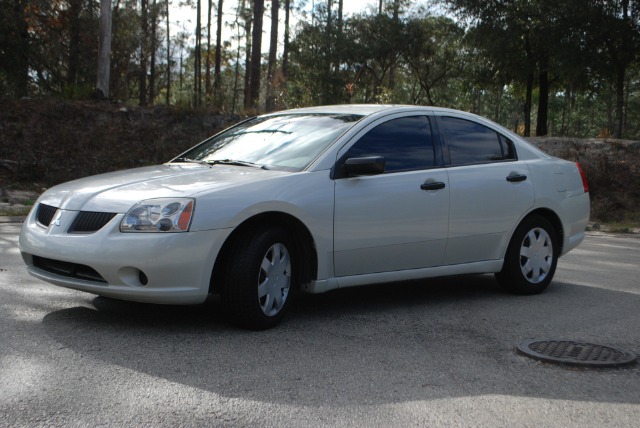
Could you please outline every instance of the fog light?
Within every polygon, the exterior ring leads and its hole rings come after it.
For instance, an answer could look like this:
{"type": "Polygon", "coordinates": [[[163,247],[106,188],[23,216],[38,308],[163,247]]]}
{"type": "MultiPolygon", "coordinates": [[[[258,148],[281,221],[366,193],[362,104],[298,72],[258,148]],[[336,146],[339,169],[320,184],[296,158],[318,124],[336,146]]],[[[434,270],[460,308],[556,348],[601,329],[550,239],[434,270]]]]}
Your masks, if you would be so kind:
{"type": "Polygon", "coordinates": [[[146,286],[148,283],[148,278],[144,272],[140,271],[139,270],[138,278],[141,285],[146,286]]]}

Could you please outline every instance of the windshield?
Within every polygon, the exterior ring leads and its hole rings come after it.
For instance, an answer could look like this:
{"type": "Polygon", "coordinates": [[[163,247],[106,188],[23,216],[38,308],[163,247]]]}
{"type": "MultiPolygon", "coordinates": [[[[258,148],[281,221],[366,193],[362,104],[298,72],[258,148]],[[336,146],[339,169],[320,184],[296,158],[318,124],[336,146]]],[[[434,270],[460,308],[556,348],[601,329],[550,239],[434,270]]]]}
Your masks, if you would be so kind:
{"type": "Polygon", "coordinates": [[[269,168],[279,168],[298,171],[303,169],[338,137],[362,117],[357,115],[333,114],[285,114],[275,116],[257,117],[242,123],[202,143],[174,160],[175,163],[184,160],[206,162],[212,164],[220,163],[239,164],[253,164],[269,168]]]}

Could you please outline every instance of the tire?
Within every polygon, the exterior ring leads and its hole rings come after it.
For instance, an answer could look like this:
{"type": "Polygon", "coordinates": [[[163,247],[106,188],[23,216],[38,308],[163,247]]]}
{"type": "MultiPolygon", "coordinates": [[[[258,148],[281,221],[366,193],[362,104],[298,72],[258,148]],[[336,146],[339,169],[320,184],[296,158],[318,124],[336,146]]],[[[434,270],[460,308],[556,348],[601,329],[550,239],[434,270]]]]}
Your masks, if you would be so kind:
{"type": "Polygon", "coordinates": [[[279,323],[290,304],[296,271],[293,253],[294,246],[290,234],[281,228],[258,228],[243,234],[236,241],[232,247],[227,267],[222,293],[222,299],[229,316],[236,325],[253,330],[263,330],[273,327],[279,323]]]}
{"type": "Polygon", "coordinates": [[[513,235],[507,250],[502,271],[495,275],[497,280],[501,287],[510,292],[517,294],[528,295],[540,293],[546,289],[552,280],[556,269],[559,250],[557,232],[551,223],[543,217],[538,215],[533,215],[524,219],[516,229],[513,235]]]}

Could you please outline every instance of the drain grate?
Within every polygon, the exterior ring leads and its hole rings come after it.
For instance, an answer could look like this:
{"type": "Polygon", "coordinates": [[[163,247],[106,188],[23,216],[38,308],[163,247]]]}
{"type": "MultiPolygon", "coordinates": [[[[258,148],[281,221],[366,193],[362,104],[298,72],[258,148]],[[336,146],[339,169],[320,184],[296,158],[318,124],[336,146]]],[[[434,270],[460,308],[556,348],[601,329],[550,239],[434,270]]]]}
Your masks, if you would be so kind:
{"type": "Polygon", "coordinates": [[[637,357],[631,352],[618,348],[597,344],[578,341],[566,340],[545,340],[535,339],[526,341],[517,346],[517,352],[522,355],[541,361],[565,365],[584,367],[617,367],[634,363],[637,357]]]}

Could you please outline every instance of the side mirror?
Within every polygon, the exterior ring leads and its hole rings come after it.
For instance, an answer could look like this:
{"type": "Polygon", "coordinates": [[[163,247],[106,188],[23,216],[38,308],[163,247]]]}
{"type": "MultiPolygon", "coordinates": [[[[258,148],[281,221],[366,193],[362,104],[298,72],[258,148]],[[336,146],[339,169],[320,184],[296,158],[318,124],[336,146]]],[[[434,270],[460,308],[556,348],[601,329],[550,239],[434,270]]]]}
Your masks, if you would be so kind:
{"type": "Polygon", "coordinates": [[[359,176],[376,175],[384,173],[385,167],[385,160],[383,156],[371,156],[369,157],[350,158],[345,161],[344,168],[347,176],[359,176]]]}

